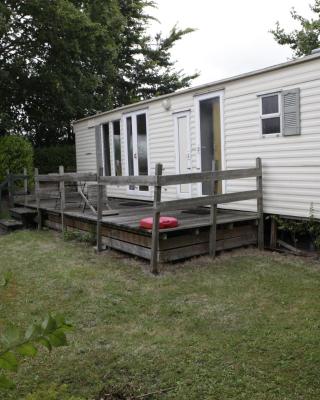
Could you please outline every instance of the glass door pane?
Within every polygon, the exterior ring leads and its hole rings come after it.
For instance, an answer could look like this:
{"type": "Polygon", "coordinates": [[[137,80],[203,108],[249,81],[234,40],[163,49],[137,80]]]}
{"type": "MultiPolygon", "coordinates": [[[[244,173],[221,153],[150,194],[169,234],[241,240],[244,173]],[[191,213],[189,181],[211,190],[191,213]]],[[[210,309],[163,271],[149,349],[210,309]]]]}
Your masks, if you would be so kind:
{"type": "MultiPolygon", "coordinates": [[[[133,151],[134,153],[133,146],[133,131],[132,118],[131,116],[126,118],[127,138],[128,158],[128,172],[129,176],[133,176],[134,174],[134,164],[133,151]]],[[[128,185],[130,190],[134,190],[136,186],[132,185],[128,185]]]]}
{"type": "MultiPolygon", "coordinates": [[[[211,171],[214,165],[214,161],[221,159],[218,155],[219,151],[219,143],[217,143],[217,138],[220,138],[220,124],[219,97],[213,97],[205,100],[201,100],[199,105],[200,115],[200,129],[201,151],[201,171],[211,171]]],[[[210,183],[208,182],[202,184],[202,194],[207,195],[210,193],[210,183]]]]}
{"type": "Polygon", "coordinates": [[[111,176],[111,171],[110,152],[110,138],[109,123],[103,125],[103,145],[104,165],[104,175],[107,176],[111,176]]]}
{"type": "MultiPolygon", "coordinates": [[[[140,114],[135,118],[137,118],[136,122],[137,130],[137,146],[138,166],[138,175],[148,175],[148,165],[147,142],[147,133],[146,114],[140,114]]],[[[148,191],[148,186],[139,186],[139,191],[148,191]]]]}
{"type": "Polygon", "coordinates": [[[118,176],[122,176],[121,154],[121,144],[120,125],[120,121],[118,120],[113,122],[113,135],[114,155],[114,163],[115,175],[118,176]]]}

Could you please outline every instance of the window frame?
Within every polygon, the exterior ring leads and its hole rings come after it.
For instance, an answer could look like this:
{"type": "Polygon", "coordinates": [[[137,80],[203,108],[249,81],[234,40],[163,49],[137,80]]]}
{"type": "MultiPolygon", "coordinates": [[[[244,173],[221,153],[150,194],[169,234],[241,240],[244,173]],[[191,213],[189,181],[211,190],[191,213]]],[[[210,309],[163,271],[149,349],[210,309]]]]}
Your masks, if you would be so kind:
{"type": "Polygon", "coordinates": [[[282,135],[282,109],[281,92],[273,92],[271,93],[267,93],[260,96],[259,95],[260,105],[260,133],[262,137],[278,137],[282,135]],[[263,114],[262,109],[263,98],[270,97],[272,96],[277,96],[278,98],[278,113],[263,114]],[[272,118],[280,118],[280,130],[279,132],[269,133],[263,133],[263,126],[262,124],[263,120],[267,119],[271,119],[272,118]]]}
{"type": "MultiPolygon", "coordinates": [[[[149,115],[149,108],[142,108],[133,111],[129,111],[122,114],[122,122],[124,138],[124,144],[125,158],[124,162],[125,168],[125,172],[126,176],[129,176],[129,162],[128,158],[129,154],[128,138],[127,133],[127,118],[132,117],[133,141],[133,150],[138,156],[137,140],[137,116],[141,114],[145,114],[146,120],[146,125],[147,133],[146,137],[147,143],[147,163],[148,175],[150,175],[151,168],[150,153],[150,144],[149,115]]],[[[139,189],[139,185],[134,185],[136,189],[130,189],[130,184],[127,187],[127,194],[137,195],[137,196],[141,197],[145,196],[149,198],[151,194],[151,188],[152,187],[148,186],[148,190],[143,191],[139,189]]],[[[134,175],[131,176],[139,176],[135,173],[138,169],[138,157],[136,159],[134,156],[134,175]]]]}
{"type": "Polygon", "coordinates": [[[110,134],[111,132],[111,140],[110,153],[112,153],[111,164],[111,168],[112,176],[123,176],[122,151],[122,144],[121,125],[121,118],[117,118],[119,119],[114,119],[110,121],[111,127],[110,134]],[[115,122],[119,122],[119,129],[120,149],[120,153],[121,171],[121,175],[116,175],[116,166],[114,136],[115,136],[114,131],[114,124],[115,122]]]}
{"type": "MultiPolygon", "coordinates": [[[[123,176],[122,152],[122,139],[121,130],[122,122],[121,118],[117,118],[119,119],[113,119],[106,121],[101,126],[108,125],[109,129],[109,148],[110,170],[110,176],[116,176],[115,154],[114,141],[114,122],[119,121],[120,127],[120,145],[121,163],[122,175],[120,176],[123,176]]],[[[103,160],[103,175],[106,176],[105,161],[105,144],[103,130],[102,128],[101,137],[103,149],[102,154],[103,160]]]]}
{"type": "Polygon", "coordinates": [[[111,145],[110,147],[111,141],[110,127],[110,123],[111,122],[107,121],[101,124],[101,130],[100,134],[101,138],[102,154],[103,175],[104,176],[112,176],[112,164],[110,156],[111,152],[111,145]],[[105,134],[104,136],[105,130],[105,126],[108,126],[108,131],[109,151],[109,157],[110,171],[110,175],[106,175],[106,157],[105,134]]]}

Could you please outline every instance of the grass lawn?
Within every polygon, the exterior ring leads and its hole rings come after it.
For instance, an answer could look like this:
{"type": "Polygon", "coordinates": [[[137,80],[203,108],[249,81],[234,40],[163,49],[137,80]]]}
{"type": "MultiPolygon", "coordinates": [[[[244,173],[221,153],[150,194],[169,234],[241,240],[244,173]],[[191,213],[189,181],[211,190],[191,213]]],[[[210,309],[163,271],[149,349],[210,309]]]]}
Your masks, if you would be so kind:
{"type": "Polygon", "coordinates": [[[16,377],[18,388],[5,393],[3,399],[18,399],[35,390],[42,384],[67,384],[69,393],[93,400],[105,386],[109,392],[121,392],[137,396],[167,388],[172,388],[169,392],[148,396],[143,399],[247,399],[262,399],[320,399],[320,265],[309,261],[251,250],[236,252],[219,257],[213,262],[206,258],[195,259],[184,264],[167,266],[165,271],[160,277],[153,277],[147,271],[148,265],[128,257],[112,252],[97,256],[87,245],[71,242],[63,242],[57,234],[46,231],[40,233],[24,231],[0,237],[0,273],[12,270],[13,278],[7,289],[0,289],[0,329],[11,320],[25,329],[30,319],[40,319],[48,311],[64,313],[77,329],[70,336],[70,346],[54,350],[50,355],[44,348],[31,362],[24,363],[16,377]]]}

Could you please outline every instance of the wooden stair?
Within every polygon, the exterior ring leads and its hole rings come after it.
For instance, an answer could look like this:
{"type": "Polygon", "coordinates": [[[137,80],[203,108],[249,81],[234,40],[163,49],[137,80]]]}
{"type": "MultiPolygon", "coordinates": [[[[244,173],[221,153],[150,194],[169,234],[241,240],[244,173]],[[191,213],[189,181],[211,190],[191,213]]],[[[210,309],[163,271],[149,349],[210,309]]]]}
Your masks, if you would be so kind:
{"type": "Polygon", "coordinates": [[[20,221],[12,219],[13,220],[7,219],[0,219],[0,232],[3,233],[10,233],[10,232],[24,228],[24,224],[20,221]]]}
{"type": "Polygon", "coordinates": [[[12,219],[0,219],[0,233],[4,234],[14,231],[26,228],[31,228],[35,226],[34,220],[37,214],[36,210],[26,207],[15,207],[8,210],[12,219]]]}
{"type": "Polygon", "coordinates": [[[9,211],[12,218],[22,223],[24,228],[31,228],[35,226],[35,224],[34,220],[37,214],[37,210],[26,207],[14,207],[16,208],[11,208],[9,211]]]}

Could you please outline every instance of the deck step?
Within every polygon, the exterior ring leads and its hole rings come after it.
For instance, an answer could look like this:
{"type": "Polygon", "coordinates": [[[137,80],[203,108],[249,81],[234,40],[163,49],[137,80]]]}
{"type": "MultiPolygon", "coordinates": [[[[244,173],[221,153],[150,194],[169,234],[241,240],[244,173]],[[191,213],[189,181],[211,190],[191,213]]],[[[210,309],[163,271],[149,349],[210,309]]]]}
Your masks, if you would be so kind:
{"type": "Polygon", "coordinates": [[[35,227],[34,226],[34,219],[38,212],[34,209],[26,207],[15,207],[10,209],[9,210],[10,214],[12,218],[22,223],[24,227],[29,228],[35,227]]]}
{"type": "Polygon", "coordinates": [[[0,230],[5,233],[8,233],[17,230],[21,229],[25,226],[24,225],[21,221],[19,221],[12,219],[0,219],[0,230]]]}
{"type": "Polygon", "coordinates": [[[16,216],[14,217],[29,216],[35,216],[37,213],[38,212],[34,209],[26,207],[14,207],[9,210],[10,214],[16,216]]]}

